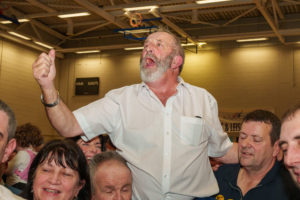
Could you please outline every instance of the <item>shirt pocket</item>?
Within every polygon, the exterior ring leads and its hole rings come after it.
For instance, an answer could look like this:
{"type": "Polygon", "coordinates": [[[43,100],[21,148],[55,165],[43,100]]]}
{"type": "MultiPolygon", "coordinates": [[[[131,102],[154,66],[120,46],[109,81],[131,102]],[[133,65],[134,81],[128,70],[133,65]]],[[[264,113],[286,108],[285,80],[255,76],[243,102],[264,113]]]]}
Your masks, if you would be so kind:
{"type": "Polygon", "coordinates": [[[195,146],[199,145],[204,142],[208,140],[208,138],[207,134],[205,130],[205,122],[202,118],[192,117],[181,116],[180,125],[180,129],[179,136],[183,142],[184,143],[195,146]]]}

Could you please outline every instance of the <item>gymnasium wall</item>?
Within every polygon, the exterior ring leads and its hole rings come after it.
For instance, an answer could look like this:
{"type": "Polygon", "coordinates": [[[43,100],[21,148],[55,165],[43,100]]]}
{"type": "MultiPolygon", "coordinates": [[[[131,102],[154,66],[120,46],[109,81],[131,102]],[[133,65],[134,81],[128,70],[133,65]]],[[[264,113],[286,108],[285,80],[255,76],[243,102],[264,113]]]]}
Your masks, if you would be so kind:
{"type": "MultiPolygon", "coordinates": [[[[286,46],[251,46],[253,47],[221,48],[209,50],[200,50],[196,53],[186,50],[186,59],[183,71],[181,75],[185,81],[204,88],[214,95],[218,102],[220,111],[230,111],[243,112],[258,108],[264,108],[274,111],[279,117],[290,106],[300,101],[300,49],[286,46]]],[[[69,107],[73,110],[104,96],[105,93],[112,89],[140,82],[139,73],[139,62],[140,52],[132,52],[112,53],[103,52],[96,54],[83,55],[71,54],[65,55],[65,59],[57,59],[57,75],[56,84],[62,98],[69,107]],[[75,96],[75,79],[84,77],[100,77],[100,95],[75,96]]],[[[31,65],[40,53],[27,47],[4,40],[0,40],[0,98],[7,102],[14,110],[19,124],[30,122],[39,126],[47,140],[58,137],[57,133],[50,125],[45,114],[44,109],[40,101],[40,89],[32,76],[31,65]]]]}

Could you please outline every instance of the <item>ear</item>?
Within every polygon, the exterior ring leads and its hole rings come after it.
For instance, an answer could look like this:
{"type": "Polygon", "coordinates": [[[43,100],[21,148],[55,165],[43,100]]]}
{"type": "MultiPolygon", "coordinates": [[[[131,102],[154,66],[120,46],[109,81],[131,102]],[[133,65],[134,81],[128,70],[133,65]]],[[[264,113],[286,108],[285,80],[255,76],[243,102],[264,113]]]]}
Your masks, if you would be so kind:
{"type": "Polygon", "coordinates": [[[84,186],[86,182],[85,180],[81,180],[79,183],[77,188],[76,189],[75,195],[76,197],[79,193],[79,192],[84,186]]]}
{"type": "Polygon", "coordinates": [[[272,153],[273,157],[277,157],[280,152],[279,141],[278,139],[274,144],[273,147],[273,155],[272,153]]]}
{"type": "Polygon", "coordinates": [[[15,150],[16,146],[16,141],[14,138],[10,140],[7,144],[5,150],[4,155],[2,159],[2,163],[6,162],[13,151],[15,150]]]}
{"type": "Polygon", "coordinates": [[[171,68],[174,69],[179,68],[179,66],[181,66],[183,62],[183,58],[181,56],[177,55],[176,57],[175,55],[172,61],[171,68]]]}

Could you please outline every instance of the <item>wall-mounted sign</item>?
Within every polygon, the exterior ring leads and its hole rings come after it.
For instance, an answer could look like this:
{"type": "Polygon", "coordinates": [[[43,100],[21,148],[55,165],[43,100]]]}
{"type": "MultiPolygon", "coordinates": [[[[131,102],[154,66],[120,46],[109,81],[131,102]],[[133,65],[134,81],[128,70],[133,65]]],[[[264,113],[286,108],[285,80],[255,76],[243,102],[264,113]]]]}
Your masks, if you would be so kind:
{"type": "Polygon", "coordinates": [[[98,95],[99,93],[99,78],[97,77],[91,77],[87,78],[76,78],[75,85],[75,95],[98,95]]]}

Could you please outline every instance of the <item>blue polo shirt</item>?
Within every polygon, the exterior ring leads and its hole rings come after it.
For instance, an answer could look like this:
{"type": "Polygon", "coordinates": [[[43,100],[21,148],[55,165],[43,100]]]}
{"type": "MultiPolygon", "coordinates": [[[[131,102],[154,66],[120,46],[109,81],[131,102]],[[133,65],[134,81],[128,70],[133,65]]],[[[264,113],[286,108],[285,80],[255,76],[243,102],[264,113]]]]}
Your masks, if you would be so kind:
{"type": "Polygon", "coordinates": [[[240,164],[235,164],[225,165],[221,166],[215,174],[217,179],[220,191],[217,195],[213,196],[217,199],[232,200],[288,200],[288,196],[284,188],[284,184],[281,178],[280,174],[280,170],[282,166],[279,162],[275,162],[274,166],[271,169],[261,181],[257,186],[251,189],[243,197],[241,189],[237,185],[237,181],[238,173],[240,169],[240,164]]]}

